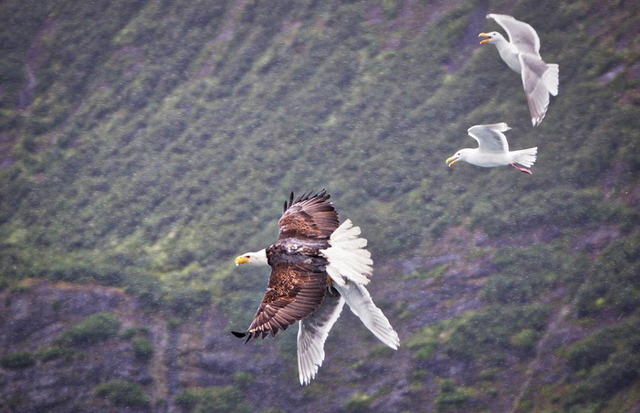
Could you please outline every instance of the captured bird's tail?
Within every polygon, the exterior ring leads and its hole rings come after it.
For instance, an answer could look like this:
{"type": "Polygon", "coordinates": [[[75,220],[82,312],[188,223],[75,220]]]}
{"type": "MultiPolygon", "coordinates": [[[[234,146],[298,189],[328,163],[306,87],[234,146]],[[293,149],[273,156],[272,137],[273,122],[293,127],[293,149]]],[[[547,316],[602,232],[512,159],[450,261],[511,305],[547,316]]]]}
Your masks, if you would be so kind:
{"type": "Polygon", "coordinates": [[[557,64],[547,64],[547,70],[543,73],[542,77],[542,81],[545,87],[550,94],[556,97],[558,93],[559,77],[559,68],[557,64]]]}
{"type": "Polygon", "coordinates": [[[385,344],[393,349],[397,349],[400,343],[398,335],[393,328],[386,317],[378,307],[374,304],[370,295],[364,286],[353,282],[348,282],[343,286],[334,286],[349,306],[352,311],[375,336],[385,344]]]}
{"type": "Polygon", "coordinates": [[[330,241],[331,247],[325,250],[321,250],[329,262],[326,269],[333,282],[334,287],[344,299],[354,313],[377,338],[393,349],[397,349],[399,345],[399,340],[398,336],[383,313],[374,303],[369,293],[364,286],[369,282],[368,276],[373,273],[371,255],[365,248],[368,240],[359,237],[361,228],[353,226],[350,220],[346,220],[342,225],[331,234],[330,241]]]}
{"type": "Polygon", "coordinates": [[[537,147],[536,147],[526,149],[514,151],[511,152],[512,156],[513,162],[521,165],[527,168],[531,167],[535,163],[537,156],[537,147]]]}
{"type": "Polygon", "coordinates": [[[372,266],[373,262],[370,257],[370,253],[365,248],[367,244],[367,240],[359,237],[361,232],[359,227],[353,225],[351,221],[348,219],[331,234],[329,242],[331,247],[325,250],[319,250],[326,257],[329,262],[326,270],[334,283],[340,286],[345,286],[346,281],[350,280],[356,283],[366,285],[369,281],[368,277],[373,271],[372,266]]]}

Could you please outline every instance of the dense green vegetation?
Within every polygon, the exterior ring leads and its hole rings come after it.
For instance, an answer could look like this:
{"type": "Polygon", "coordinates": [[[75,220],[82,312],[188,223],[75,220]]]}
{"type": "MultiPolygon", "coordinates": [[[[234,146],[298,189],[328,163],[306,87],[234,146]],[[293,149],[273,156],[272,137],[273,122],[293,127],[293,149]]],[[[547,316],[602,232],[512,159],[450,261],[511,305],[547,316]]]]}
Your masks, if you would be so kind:
{"type": "Polygon", "coordinates": [[[141,360],[148,360],[152,357],[153,353],[153,348],[151,344],[147,338],[143,337],[137,337],[132,340],[132,350],[135,357],[141,360]]]}
{"type": "Polygon", "coordinates": [[[633,53],[612,52],[615,37],[594,43],[578,28],[594,19],[588,8],[564,7],[550,20],[544,19],[546,6],[515,8],[545,33],[544,51],[548,61],[562,59],[562,96],[554,101],[542,128],[529,129],[517,79],[502,67],[493,50],[458,46],[469,27],[469,12],[487,5],[470,3],[450,13],[413,39],[408,27],[392,33],[372,23],[348,24],[353,19],[362,20],[365,4],[335,5],[312,3],[305,8],[273,8],[257,3],[245,6],[231,40],[214,40],[228,18],[224,2],[213,8],[203,2],[177,15],[169,3],[151,7],[128,2],[126,8],[112,2],[102,13],[105,27],[98,25],[78,49],[73,39],[79,32],[63,28],[96,12],[88,4],[72,12],[63,6],[38,6],[45,17],[57,23],[44,38],[32,38],[43,51],[34,62],[39,76],[33,105],[60,112],[60,120],[34,131],[28,125],[52,118],[33,108],[21,113],[8,104],[15,95],[3,95],[7,113],[19,119],[4,133],[20,138],[10,157],[17,162],[3,171],[2,231],[4,236],[3,267],[15,277],[33,275],[73,281],[94,280],[107,285],[126,285],[148,273],[167,276],[186,285],[227,274],[230,256],[248,247],[246,239],[261,245],[271,240],[281,198],[291,189],[302,190],[310,186],[327,187],[340,207],[367,230],[376,257],[391,257],[438,235],[447,227],[463,223],[495,237],[527,232],[544,225],[565,228],[596,226],[608,222],[629,230],[637,218],[626,206],[607,202],[595,186],[614,165],[621,169],[612,194],[621,193],[632,183],[636,127],[635,104],[619,95],[631,85],[620,76],[603,86],[597,80],[613,66],[633,63],[633,53]],[[542,149],[536,176],[529,180],[505,170],[476,170],[465,165],[448,172],[441,162],[452,150],[470,143],[463,132],[470,124],[498,118],[513,124],[512,145],[538,144],[542,149]],[[286,33],[276,29],[273,14],[280,22],[305,21],[286,33]],[[84,68],[83,77],[56,68],[70,64],[84,68]],[[394,50],[381,44],[389,36],[405,46],[394,50]],[[602,146],[600,138],[612,130],[619,137],[602,146]],[[451,63],[459,54],[467,55],[465,65],[451,63]],[[317,16],[326,27],[319,31],[310,16],[317,16]],[[475,186],[490,189],[478,197],[475,186]],[[74,44],[73,60],[64,53],[74,44]],[[565,44],[585,44],[579,48],[565,48],[565,44]],[[320,16],[330,12],[327,23],[320,16]]]}
{"type": "Polygon", "coordinates": [[[243,395],[240,391],[229,386],[221,386],[219,387],[210,387],[195,389],[189,389],[182,392],[176,397],[176,402],[182,407],[184,411],[199,413],[209,412],[214,413],[243,413],[250,412],[251,408],[243,400],[243,395]]]}
{"type": "MultiPolygon", "coordinates": [[[[479,259],[487,268],[477,286],[478,304],[447,319],[405,330],[403,322],[420,316],[406,302],[383,309],[395,319],[416,367],[406,373],[416,392],[416,406],[432,406],[439,411],[488,411],[510,392],[497,393],[495,381],[509,382],[508,367],[525,372],[556,313],[568,307],[568,322],[586,331],[556,355],[566,369],[565,378],[524,397],[517,411],[614,411],[639,400],[630,389],[639,382],[640,240],[638,202],[640,183],[640,4],[617,0],[603,6],[596,1],[472,0],[445,7],[432,0],[367,2],[349,1],[137,1],[52,2],[8,0],[0,4],[0,248],[0,288],[17,293],[21,281],[31,278],[118,287],[137,298],[145,312],[165,311],[172,330],[212,305],[233,323],[247,324],[264,289],[264,271],[233,272],[233,256],[272,243],[282,203],[289,192],[326,187],[340,212],[361,227],[377,264],[453,253],[461,259],[377,281],[390,290],[410,286],[421,290],[465,273],[479,259]],[[544,60],[560,64],[560,90],[541,125],[532,129],[519,77],[504,65],[494,48],[477,46],[477,32],[499,28],[483,17],[490,11],[507,12],[533,25],[540,34],[544,60]],[[443,160],[460,148],[476,144],[465,133],[474,124],[507,121],[511,148],[540,147],[532,177],[507,168],[482,169],[461,163],[448,170],[443,160]],[[433,366],[443,360],[465,365],[470,374],[454,375],[433,366]]],[[[89,345],[116,335],[121,325],[113,314],[98,313],[60,334],[59,343],[37,355],[43,363],[63,355],[62,344],[89,345]]],[[[239,412],[249,410],[241,391],[227,386],[184,390],[176,401],[187,411],[207,411],[224,406],[239,412]]],[[[143,390],[114,381],[96,390],[115,404],[151,405],[143,390]]],[[[384,409],[375,404],[380,393],[355,391],[343,401],[345,410],[384,409]]],[[[146,333],[129,332],[132,350],[137,358],[147,362],[154,354],[146,333]]],[[[27,352],[2,356],[3,368],[31,367],[37,360],[27,352]]],[[[290,342],[284,342],[282,353],[291,353],[290,342]]]]}
{"type": "Polygon", "coordinates": [[[0,366],[10,369],[20,369],[30,367],[35,364],[35,358],[30,352],[26,351],[20,351],[18,352],[14,352],[9,354],[5,354],[0,357],[0,366]]]}
{"type": "Polygon", "coordinates": [[[456,387],[452,379],[445,379],[440,382],[438,392],[435,403],[437,413],[438,412],[445,412],[457,409],[463,407],[476,392],[472,389],[456,387]]]}
{"type": "Polygon", "coordinates": [[[112,314],[102,312],[93,314],[77,324],[62,332],[57,341],[62,345],[88,345],[98,343],[116,335],[120,326],[119,319],[112,314]]]}
{"type": "Polygon", "coordinates": [[[70,359],[74,355],[74,351],[71,349],[62,347],[54,346],[48,347],[43,347],[38,350],[37,355],[38,359],[45,363],[49,361],[57,359],[61,357],[66,359],[70,359]]]}
{"type": "Polygon", "coordinates": [[[96,396],[103,398],[117,406],[140,407],[146,407],[150,405],[150,401],[143,388],[140,384],[129,382],[122,380],[114,380],[100,384],[95,390],[96,396]]]}

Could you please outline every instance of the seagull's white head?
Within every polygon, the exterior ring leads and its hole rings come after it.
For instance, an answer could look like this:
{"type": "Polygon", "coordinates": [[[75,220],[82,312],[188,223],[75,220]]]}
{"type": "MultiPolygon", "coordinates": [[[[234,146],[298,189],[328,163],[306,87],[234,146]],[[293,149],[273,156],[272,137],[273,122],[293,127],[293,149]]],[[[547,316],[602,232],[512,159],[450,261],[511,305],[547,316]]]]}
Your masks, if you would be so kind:
{"type": "Polygon", "coordinates": [[[492,32],[486,33],[482,32],[477,36],[486,38],[480,42],[480,44],[491,43],[495,43],[501,40],[506,40],[501,33],[497,32],[492,32]]]}
{"type": "Polygon", "coordinates": [[[466,161],[468,156],[470,152],[474,150],[475,149],[469,148],[464,148],[466,149],[461,149],[454,154],[453,156],[446,159],[446,162],[450,168],[452,166],[459,160],[466,161]]]}
{"type": "Polygon", "coordinates": [[[265,249],[257,252],[248,252],[241,255],[235,258],[235,262],[236,266],[247,263],[247,264],[258,265],[268,265],[268,262],[265,249]]]}

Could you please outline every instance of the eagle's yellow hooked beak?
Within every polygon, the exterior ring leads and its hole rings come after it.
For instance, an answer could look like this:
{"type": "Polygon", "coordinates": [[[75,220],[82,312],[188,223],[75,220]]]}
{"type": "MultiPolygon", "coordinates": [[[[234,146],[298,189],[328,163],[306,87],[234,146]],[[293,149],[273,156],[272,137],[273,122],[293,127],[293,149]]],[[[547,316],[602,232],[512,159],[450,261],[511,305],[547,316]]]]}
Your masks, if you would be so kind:
{"type": "Polygon", "coordinates": [[[446,163],[448,164],[448,167],[450,167],[454,165],[457,161],[459,159],[455,157],[451,157],[446,159],[446,163]]]}
{"type": "Polygon", "coordinates": [[[492,37],[487,34],[483,32],[479,34],[478,37],[483,37],[487,38],[483,40],[479,43],[481,44],[484,44],[488,42],[491,38],[492,37]]]}
{"type": "Polygon", "coordinates": [[[235,265],[237,266],[241,264],[247,263],[249,260],[250,259],[244,256],[239,256],[235,258],[235,265]]]}

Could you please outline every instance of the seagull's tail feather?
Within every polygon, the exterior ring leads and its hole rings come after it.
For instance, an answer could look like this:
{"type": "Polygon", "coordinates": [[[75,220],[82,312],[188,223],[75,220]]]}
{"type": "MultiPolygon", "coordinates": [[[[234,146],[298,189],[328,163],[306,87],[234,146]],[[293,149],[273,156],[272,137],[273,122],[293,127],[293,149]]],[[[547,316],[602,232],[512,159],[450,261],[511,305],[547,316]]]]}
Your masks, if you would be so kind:
{"type": "Polygon", "coordinates": [[[547,70],[543,73],[542,77],[542,81],[549,93],[554,96],[557,96],[558,92],[559,80],[559,68],[557,64],[547,64],[547,70]]]}
{"type": "Polygon", "coordinates": [[[325,250],[320,250],[330,262],[326,270],[335,284],[343,286],[349,280],[361,284],[367,284],[369,281],[368,277],[372,274],[372,262],[370,253],[366,250],[367,240],[359,237],[360,233],[360,228],[352,224],[350,220],[347,220],[333,232],[330,238],[331,247],[325,250]]]}
{"type": "Polygon", "coordinates": [[[537,147],[528,148],[528,149],[513,151],[512,154],[513,163],[517,163],[529,169],[535,163],[537,156],[537,147]]]}

